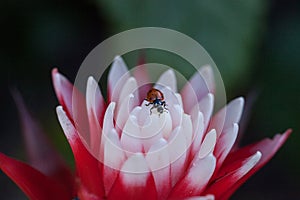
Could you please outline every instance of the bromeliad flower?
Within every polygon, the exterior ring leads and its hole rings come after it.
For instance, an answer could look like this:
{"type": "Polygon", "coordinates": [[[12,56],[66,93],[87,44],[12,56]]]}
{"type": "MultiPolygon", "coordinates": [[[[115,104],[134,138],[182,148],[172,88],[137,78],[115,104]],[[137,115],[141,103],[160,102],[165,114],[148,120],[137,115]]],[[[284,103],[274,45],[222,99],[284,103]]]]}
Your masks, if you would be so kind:
{"type": "MultiPolygon", "coordinates": [[[[32,199],[69,199],[76,198],[81,200],[114,199],[197,199],[205,200],[216,199],[228,199],[247,179],[268,162],[289,136],[290,130],[276,136],[272,139],[265,139],[257,143],[241,148],[233,148],[239,129],[238,124],[242,113],[244,101],[242,97],[232,101],[225,107],[212,116],[214,104],[214,81],[212,69],[208,66],[202,67],[181,90],[178,94],[175,73],[171,70],[164,72],[153,86],[147,84],[148,77],[144,67],[138,67],[134,73],[134,77],[130,75],[124,62],[120,57],[116,57],[112,65],[108,78],[108,95],[106,103],[96,82],[91,76],[87,81],[86,98],[62,75],[55,68],[52,73],[55,91],[61,105],[57,107],[57,113],[60,123],[72,149],[76,165],[76,176],[72,177],[68,170],[64,170],[61,177],[56,173],[65,167],[58,158],[42,161],[39,156],[40,163],[51,163],[51,172],[35,166],[31,167],[25,164],[0,154],[0,165],[2,170],[17,183],[26,194],[32,199]]],[[[38,154],[39,149],[33,149],[33,154],[38,154]]],[[[24,125],[33,123],[25,121],[24,125]]]]}

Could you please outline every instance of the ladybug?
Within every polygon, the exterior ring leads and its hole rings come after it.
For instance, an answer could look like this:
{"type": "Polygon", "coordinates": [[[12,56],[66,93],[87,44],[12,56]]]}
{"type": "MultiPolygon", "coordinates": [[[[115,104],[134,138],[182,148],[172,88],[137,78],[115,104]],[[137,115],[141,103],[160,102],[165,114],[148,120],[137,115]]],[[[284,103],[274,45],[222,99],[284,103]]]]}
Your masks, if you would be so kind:
{"type": "Polygon", "coordinates": [[[150,103],[144,105],[147,105],[145,106],[153,105],[150,110],[150,114],[152,114],[152,109],[156,108],[159,115],[163,113],[163,112],[167,112],[166,103],[164,100],[164,96],[162,92],[160,90],[153,88],[149,90],[147,94],[147,98],[144,99],[150,103]]]}

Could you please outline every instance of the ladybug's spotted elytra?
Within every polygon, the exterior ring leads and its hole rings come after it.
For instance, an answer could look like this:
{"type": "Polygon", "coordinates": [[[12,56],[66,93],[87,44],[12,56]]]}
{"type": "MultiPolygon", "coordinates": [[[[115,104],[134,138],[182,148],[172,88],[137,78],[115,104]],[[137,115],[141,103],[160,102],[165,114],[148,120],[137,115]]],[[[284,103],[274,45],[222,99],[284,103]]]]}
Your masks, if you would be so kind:
{"type": "Polygon", "coordinates": [[[164,96],[162,92],[160,90],[153,88],[149,90],[147,94],[147,98],[144,99],[149,102],[146,106],[153,105],[150,110],[150,114],[152,114],[152,109],[156,108],[159,115],[163,113],[163,112],[167,112],[166,103],[164,100],[164,96]]]}

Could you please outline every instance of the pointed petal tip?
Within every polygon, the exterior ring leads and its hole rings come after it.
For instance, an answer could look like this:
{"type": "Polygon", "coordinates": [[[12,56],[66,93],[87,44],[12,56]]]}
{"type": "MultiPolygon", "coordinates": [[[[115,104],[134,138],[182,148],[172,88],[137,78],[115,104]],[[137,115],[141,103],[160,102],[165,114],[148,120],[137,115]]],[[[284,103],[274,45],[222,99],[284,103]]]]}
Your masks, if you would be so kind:
{"type": "Polygon", "coordinates": [[[115,55],[113,62],[112,67],[121,66],[122,67],[126,67],[127,69],[127,67],[122,57],[118,55],[116,57],[115,55]]]}
{"type": "Polygon", "coordinates": [[[110,102],[110,104],[108,106],[106,110],[110,110],[108,109],[114,110],[116,105],[116,102],[110,102]]]}
{"type": "Polygon", "coordinates": [[[86,99],[89,100],[96,100],[101,102],[104,101],[103,98],[99,85],[98,81],[92,76],[89,76],[87,81],[86,92],[86,99]],[[93,96],[90,96],[91,95],[93,96]]]}
{"type": "Polygon", "coordinates": [[[114,61],[121,60],[123,60],[121,56],[120,55],[116,55],[114,58],[114,61]]]}
{"type": "Polygon", "coordinates": [[[276,134],[276,135],[272,137],[274,138],[266,138],[266,140],[273,141],[277,141],[276,144],[277,142],[280,146],[284,144],[291,134],[292,133],[292,129],[290,128],[285,131],[286,132],[276,134]]]}
{"type": "Polygon", "coordinates": [[[53,68],[51,72],[52,76],[52,81],[53,79],[54,84],[58,82],[56,81],[60,81],[60,79],[63,75],[59,72],[58,68],[53,68]]]}
{"type": "Polygon", "coordinates": [[[205,65],[203,65],[202,68],[201,66],[199,70],[201,73],[212,74],[213,74],[213,70],[211,65],[207,64],[205,65]]]}
{"type": "Polygon", "coordinates": [[[173,69],[171,68],[167,70],[164,72],[173,76],[175,76],[175,73],[173,69]]]}
{"type": "Polygon", "coordinates": [[[204,79],[206,80],[209,87],[209,91],[214,92],[215,90],[215,86],[214,71],[212,66],[208,64],[203,66],[199,69],[199,72],[204,79]]]}
{"type": "Polygon", "coordinates": [[[112,76],[118,75],[118,79],[119,78],[127,73],[128,69],[126,64],[122,57],[117,55],[114,59],[112,63],[112,65],[109,73],[109,77],[112,76]]]}
{"type": "Polygon", "coordinates": [[[59,112],[64,112],[63,107],[60,105],[59,104],[56,108],[56,112],[58,113],[59,112]]]}
{"type": "Polygon", "coordinates": [[[258,162],[262,156],[262,153],[259,151],[258,151],[252,156],[255,157],[257,160],[258,162]]]}
{"type": "Polygon", "coordinates": [[[274,155],[287,139],[291,133],[292,129],[287,129],[283,134],[279,134],[275,135],[272,139],[268,138],[265,139],[257,143],[246,146],[239,150],[234,152],[230,155],[229,154],[229,158],[226,163],[227,166],[235,160],[238,159],[242,159],[246,157],[250,157],[247,159],[249,164],[248,166],[251,166],[251,171],[246,173],[246,174],[237,181],[231,188],[227,188],[227,190],[219,193],[217,196],[221,194],[226,199],[230,197],[240,186],[242,184],[250,177],[266,164],[274,155]]]}
{"type": "Polygon", "coordinates": [[[60,104],[67,108],[68,112],[71,113],[72,102],[73,84],[69,82],[69,81],[65,76],[60,73],[59,73],[57,68],[54,68],[52,71],[52,79],[54,90],[58,99],[59,100],[60,104]]]}
{"type": "Polygon", "coordinates": [[[162,73],[156,83],[155,88],[159,89],[160,90],[165,87],[169,89],[174,92],[177,92],[177,81],[175,73],[173,69],[168,69],[168,70],[162,73]]]}
{"type": "Polygon", "coordinates": [[[57,69],[56,67],[52,69],[52,74],[58,73],[58,67],[57,69]]]}
{"type": "Polygon", "coordinates": [[[212,152],[213,152],[214,149],[216,144],[217,138],[217,134],[215,129],[212,129],[205,137],[203,142],[202,142],[200,150],[198,154],[198,157],[201,159],[207,156],[212,152]]]}
{"type": "Polygon", "coordinates": [[[290,128],[286,130],[283,134],[284,135],[287,137],[289,137],[291,134],[293,130],[290,128]]]}
{"type": "Polygon", "coordinates": [[[240,107],[243,108],[244,106],[245,101],[244,97],[239,97],[235,99],[230,102],[230,104],[236,104],[240,107]]]}
{"type": "Polygon", "coordinates": [[[210,92],[210,93],[207,94],[208,98],[214,100],[214,94],[210,92]]]}
{"type": "Polygon", "coordinates": [[[89,76],[88,79],[87,83],[90,84],[90,85],[95,83],[96,81],[93,76],[89,76]]]}
{"type": "Polygon", "coordinates": [[[73,141],[77,136],[77,134],[74,127],[73,126],[70,120],[67,116],[67,115],[62,106],[57,106],[56,109],[57,116],[60,124],[62,128],[65,135],[69,141],[73,141]]]}
{"type": "Polygon", "coordinates": [[[280,133],[276,134],[272,139],[269,140],[274,140],[272,141],[278,140],[278,143],[279,147],[283,145],[289,137],[291,135],[292,131],[292,129],[291,128],[287,129],[284,133],[280,133]]]}

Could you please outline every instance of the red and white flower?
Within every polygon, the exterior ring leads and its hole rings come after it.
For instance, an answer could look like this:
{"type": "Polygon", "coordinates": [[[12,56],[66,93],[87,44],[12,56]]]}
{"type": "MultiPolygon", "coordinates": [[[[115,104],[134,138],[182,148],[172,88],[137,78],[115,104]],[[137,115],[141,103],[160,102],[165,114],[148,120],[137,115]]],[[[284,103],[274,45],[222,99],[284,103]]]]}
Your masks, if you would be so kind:
{"type": "Polygon", "coordinates": [[[150,107],[145,105],[144,100],[147,92],[152,86],[148,84],[149,80],[145,68],[138,66],[131,77],[122,58],[116,56],[108,77],[108,92],[107,103],[104,99],[96,81],[91,76],[87,81],[86,97],[78,92],[68,80],[55,69],[52,74],[55,91],[61,105],[56,108],[59,121],[72,149],[76,165],[76,173],[73,177],[63,162],[50,146],[45,139],[35,135],[39,131],[36,124],[30,117],[19,97],[18,99],[23,119],[24,129],[31,142],[30,147],[32,160],[39,164],[28,165],[0,153],[0,166],[3,171],[16,182],[23,191],[32,199],[71,199],[76,197],[81,200],[116,199],[197,199],[201,200],[220,199],[227,199],[252,175],[269,161],[290,135],[291,130],[277,135],[272,139],[265,139],[259,142],[240,148],[233,148],[237,137],[239,128],[238,124],[242,113],[244,102],[243,98],[238,98],[232,101],[225,107],[212,116],[214,105],[214,93],[215,89],[212,69],[208,66],[201,68],[182,89],[178,94],[177,89],[176,78],[172,69],[164,72],[153,87],[159,89],[164,95],[168,110],[160,115],[149,112],[150,107]],[[88,127],[78,125],[78,116],[73,111],[80,109],[80,118],[87,123],[88,127]],[[78,97],[75,105],[73,97],[78,97]],[[79,95],[72,95],[75,91],[79,95]],[[74,109],[74,105],[81,106],[74,109]],[[41,138],[38,142],[35,138],[41,138]]]}

